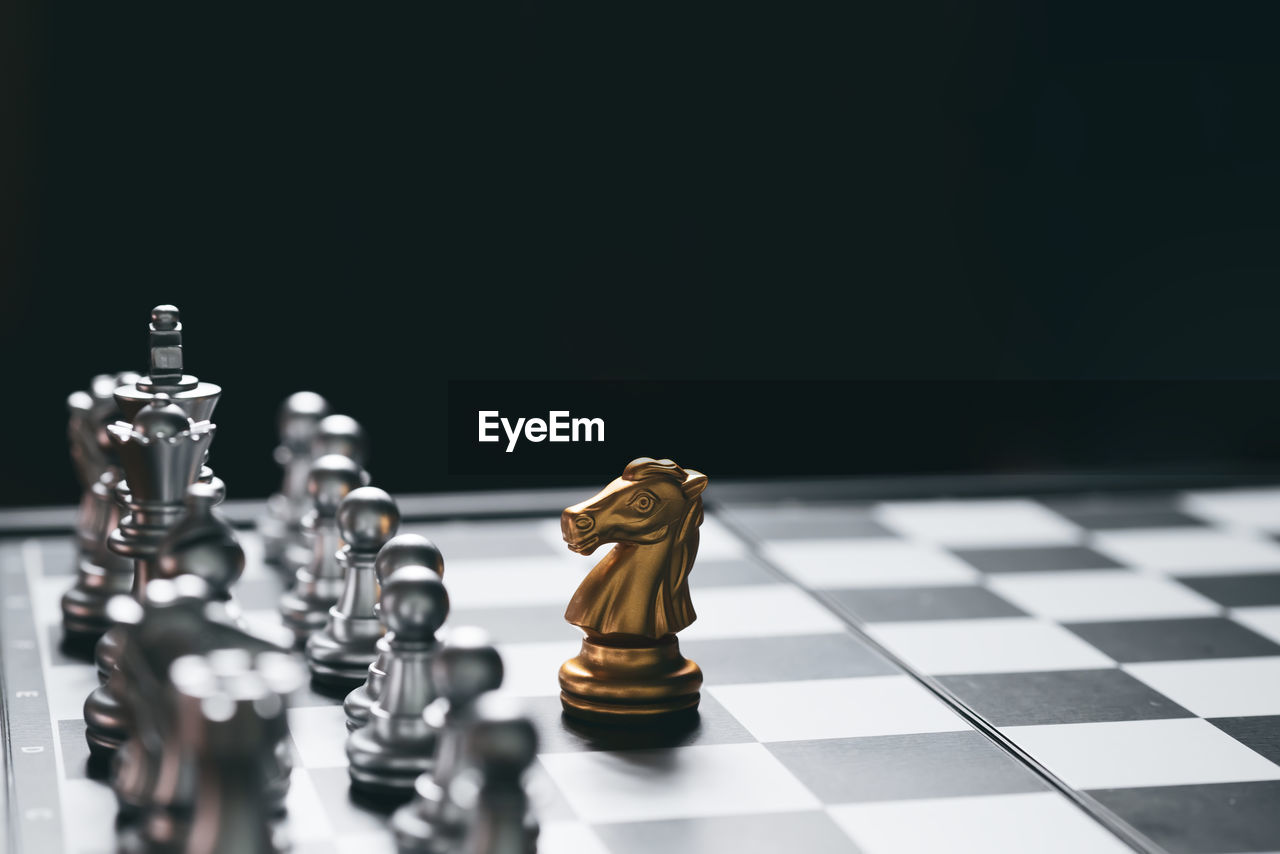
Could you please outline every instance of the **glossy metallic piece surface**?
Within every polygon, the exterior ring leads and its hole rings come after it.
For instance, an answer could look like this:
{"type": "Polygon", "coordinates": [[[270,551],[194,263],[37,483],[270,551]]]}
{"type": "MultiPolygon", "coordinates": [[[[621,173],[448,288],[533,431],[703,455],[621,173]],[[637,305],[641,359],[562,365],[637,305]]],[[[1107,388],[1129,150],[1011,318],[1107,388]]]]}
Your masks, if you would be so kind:
{"type": "Polygon", "coordinates": [[[632,460],[621,475],[592,498],[564,510],[561,517],[562,535],[570,550],[587,556],[602,544],[617,544],[583,580],[566,609],[565,619],[585,632],[581,652],[560,668],[561,703],[567,715],[590,721],[658,719],[668,714],[696,709],[703,675],[697,665],[681,656],[675,634],[696,619],[687,584],[697,553],[703,511],[701,494],[707,484],[706,476],[670,461],[647,458],[632,460]]]}
{"type": "Polygon", "coordinates": [[[383,585],[382,615],[392,633],[384,690],[372,706],[368,723],[347,736],[346,748],[352,787],[393,799],[409,799],[418,776],[431,770],[435,755],[437,731],[424,720],[423,712],[436,696],[430,666],[439,646],[435,635],[447,617],[449,605],[444,585],[433,569],[419,566],[405,566],[394,571],[383,585]]]}
{"type": "MultiPolygon", "coordinates": [[[[443,578],[444,568],[444,559],[438,548],[428,538],[412,533],[403,533],[395,536],[380,549],[373,566],[380,584],[401,566],[426,566],[443,578]]],[[[344,700],[348,731],[353,731],[368,722],[370,709],[379,696],[385,679],[391,641],[395,632],[388,631],[376,641],[377,658],[368,668],[364,683],[352,690],[344,700]]]]}
{"type": "Polygon", "coordinates": [[[308,492],[314,507],[303,520],[303,529],[312,551],[308,563],[296,569],[294,587],[282,596],[280,607],[285,626],[293,633],[298,644],[303,645],[312,634],[323,629],[328,621],[330,608],[338,602],[344,587],[344,569],[337,557],[340,541],[336,518],[339,505],[346,495],[366,482],[367,474],[350,458],[335,454],[322,456],[313,463],[308,477],[308,492]]]}
{"type": "Polygon", "coordinates": [[[339,534],[345,545],[337,552],[337,559],[344,572],[343,587],[338,600],[329,610],[328,619],[323,629],[310,636],[306,645],[306,657],[314,680],[349,690],[364,683],[370,666],[377,657],[377,642],[384,633],[376,608],[379,586],[374,566],[379,551],[398,529],[400,517],[398,508],[389,494],[379,488],[367,486],[354,489],[340,503],[335,519],[339,534]]]}

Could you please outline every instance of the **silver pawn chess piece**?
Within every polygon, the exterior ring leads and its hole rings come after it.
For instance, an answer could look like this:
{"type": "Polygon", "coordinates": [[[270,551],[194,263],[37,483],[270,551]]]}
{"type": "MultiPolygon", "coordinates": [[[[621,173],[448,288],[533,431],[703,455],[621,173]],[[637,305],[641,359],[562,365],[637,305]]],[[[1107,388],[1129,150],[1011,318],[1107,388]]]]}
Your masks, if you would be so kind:
{"type": "MultiPolygon", "coordinates": [[[[366,462],[367,444],[364,430],[358,422],[349,416],[339,414],[326,416],[320,421],[312,443],[311,454],[312,462],[326,455],[334,454],[352,459],[363,471],[366,462]]],[[[310,563],[312,555],[311,544],[305,522],[309,508],[303,517],[297,540],[289,545],[283,558],[286,569],[293,571],[310,563]]],[[[309,507],[314,509],[314,498],[308,493],[309,507]]],[[[369,481],[367,473],[360,485],[367,485],[369,481]]],[[[296,578],[285,578],[289,584],[296,582],[296,578]]]]}
{"type": "Polygon", "coordinates": [[[314,392],[302,391],[290,395],[281,406],[278,420],[280,441],[274,452],[275,461],[285,470],[281,490],[269,498],[264,516],[258,521],[258,529],[263,541],[265,561],[274,564],[282,564],[289,546],[301,543],[301,519],[311,509],[307,494],[307,477],[314,458],[312,448],[321,420],[330,413],[327,400],[314,392]]]}
{"type": "Polygon", "coordinates": [[[429,567],[405,566],[390,574],[382,589],[382,614],[389,629],[394,632],[385,683],[381,695],[371,708],[369,724],[348,734],[346,746],[352,788],[360,792],[395,799],[405,799],[412,795],[415,778],[432,769],[437,733],[424,721],[423,712],[435,697],[430,667],[438,646],[435,634],[447,617],[448,597],[441,579],[429,567]]]}
{"type": "MultiPolygon", "coordinates": [[[[132,425],[119,421],[108,428],[117,444],[127,480],[118,487],[129,512],[109,538],[114,552],[134,559],[135,565],[131,594],[138,603],[144,601],[147,582],[158,574],[157,556],[165,535],[183,514],[185,493],[194,480],[216,429],[209,421],[193,422],[182,409],[170,403],[167,394],[160,393],[137,414],[132,425]]],[[[85,701],[86,738],[93,756],[104,757],[117,749],[128,733],[122,725],[128,716],[127,702],[131,692],[117,664],[124,641],[123,628],[114,627],[103,635],[96,650],[100,679],[105,671],[106,679],[85,701]]]]}
{"type": "Polygon", "coordinates": [[[475,718],[476,703],[483,696],[500,687],[503,677],[503,663],[487,634],[477,627],[462,626],[449,632],[432,664],[432,680],[440,697],[424,711],[424,722],[437,733],[437,749],[433,771],[418,777],[414,785],[416,799],[394,812],[392,826],[400,854],[453,854],[466,831],[467,811],[449,796],[454,781],[466,768],[464,735],[475,718]]]}
{"type": "Polygon", "coordinates": [[[119,506],[116,500],[115,487],[121,477],[118,458],[106,426],[121,417],[112,392],[120,385],[136,383],[137,373],[99,374],[92,380],[89,390],[71,393],[67,403],[70,415],[68,429],[72,458],[83,489],[76,524],[76,583],[61,597],[64,637],[70,648],[88,650],[111,625],[106,613],[106,603],[112,596],[129,592],[133,570],[132,561],[109,550],[106,545],[108,534],[118,526],[119,506]]]}
{"type": "MultiPolygon", "coordinates": [[[[160,305],[152,309],[149,330],[150,357],[148,374],[137,378],[132,384],[121,384],[112,393],[124,422],[131,422],[159,397],[178,407],[197,424],[209,421],[221,394],[221,387],[184,373],[183,329],[178,309],[171,305],[160,305]]],[[[105,681],[118,654],[118,636],[109,629],[96,644],[94,655],[99,667],[99,679],[105,681]]],[[[116,484],[116,500],[128,505],[130,488],[127,479],[116,484]]],[[[134,555],[119,549],[120,542],[113,532],[108,541],[108,549],[131,559],[134,555]]],[[[135,558],[133,593],[138,598],[150,575],[139,583],[136,577],[139,563],[135,558]]],[[[212,472],[205,467],[199,475],[205,479],[212,478],[212,472]]],[[[122,460],[125,477],[129,477],[129,466],[122,460]]],[[[206,442],[200,464],[209,448],[206,442]]],[[[107,431],[114,434],[113,425],[107,431]]]]}
{"type": "Polygon", "coordinates": [[[270,807],[269,791],[271,767],[263,761],[288,737],[287,696],[304,679],[299,665],[281,653],[263,653],[254,658],[239,650],[221,650],[205,656],[187,656],[174,661],[169,676],[177,697],[178,739],[192,746],[196,792],[189,823],[173,836],[186,854],[272,854],[289,849],[270,807]]]}
{"type": "Polygon", "coordinates": [[[312,635],[306,643],[306,656],[314,681],[346,690],[362,683],[377,655],[377,642],[384,632],[376,610],[379,582],[374,566],[379,551],[398,529],[400,518],[398,507],[392,497],[380,488],[367,486],[352,490],[340,503],[336,517],[337,528],[344,544],[336,556],[344,572],[344,585],[338,602],[329,609],[329,617],[324,629],[312,635]]]}
{"type": "Polygon", "coordinates": [[[331,454],[320,457],[313,463],[308,478],[308,492],[314,507],[303,520],[303,529],[311,548],[311,556],[307,564],[297,568],[294,586],[281,597],[280,609],[285,625],[292,633],[300,646],[315,632],[323,629],[328,620],[329,609],[338,602],[344,583],[344,571],[338,561],[339,535],[336,522],[338,507],[349,492],[363,485],[367,476],[357,463],[345,456],[331,454]]]}
{"type": "Polygon", "coordinates": [[[338,454],[350,458],[362,467],[366,466],[368,447],[366,435],[361,425],[352,417],[341,414],[333,414],[321,419],[313,442],[312,453],[313,458],[329,454],[338,454]]]}
{"type": "MultiPolygon", "coordinates": [[[[402,533],[392,538],[379,550],[374,566],[379,583],[383,583],[397,569],[403,566],[425,566],[433,570],[443,579],[444,559],[438,548],[428,539],[418,534],[402,533]]],[[[380,695],[385,678],[393,632],[386,632],[376,643],[378,657],[368,668],[365,682],[351,691],[344,701],[348,731],[354,731],[368,722],[370,709],[380,695]]],[[[380,614],[381,604],[375,607],[380,614]]]]}
{"type": "Polygon", "coordinates": [[[197,482],[188,487],[185,504],[185,514],[170,530],[157,554],[157,576],[163,578],[172,578],[184,574],[196,575],[207,582],[210,588],[209,601],[217,605],[226,621],[241,627],[242,623],[238,607],[232,601],[231,587],[241,576],[245,567],[245,555],[233,527],[215,508],[225,499],[225,486],[220,478],[214,477],[208,482],[197,482]]]}
{"type": "Polygon", "coordinates": [[[464,749],[469,767],[467,785],[454,785],[451,793],[469,814],[465,833],[460,850],[466,854],[536,854],[538,825],[531,810],[523,779],[537,753],[537,734],[530,720],[522,715],[512,699],[497,694],[483,696],[476,704],[473,719],[464,736],[464,749]]]}

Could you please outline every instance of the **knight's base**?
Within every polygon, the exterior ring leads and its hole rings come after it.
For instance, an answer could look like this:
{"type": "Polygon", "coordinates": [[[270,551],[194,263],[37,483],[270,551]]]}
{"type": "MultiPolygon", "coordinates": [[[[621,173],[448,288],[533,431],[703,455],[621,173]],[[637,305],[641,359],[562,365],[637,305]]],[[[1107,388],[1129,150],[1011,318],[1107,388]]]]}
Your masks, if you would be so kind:
{"type": "Polygon", "coordinates": [[[699,703],[702,674],[697,664],[682,657],[676,637],[672,633],[648,645],[614,644],[603,638],[584,638],[579,655],[565,662],[559,672],[562,708],[568,716],[592,722],[606,722],[657,720],[669,715],[696,709],[699,703]]]}

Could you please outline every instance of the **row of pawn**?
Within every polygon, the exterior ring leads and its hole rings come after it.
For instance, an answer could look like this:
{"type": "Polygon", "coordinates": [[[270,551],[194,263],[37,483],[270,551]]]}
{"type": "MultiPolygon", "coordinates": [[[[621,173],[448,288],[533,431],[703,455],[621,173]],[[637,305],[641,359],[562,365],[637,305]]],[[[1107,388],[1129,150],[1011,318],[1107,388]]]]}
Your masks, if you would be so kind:
{"type": "Polygon", "coordinates": [[[295,584],[282,598],[281,614],[305,652],[313,684],[322,689],[344,691],[350,784],[357,795],[382,801],[416,800],[399,811],[394,822],[400,851],[445,853],[473,843],[478,851],[524,854],[536,847],[537,829],[521,779],[537,753],[534,727],[508,699],[497,693],[503,677],[502,661],[482,630],[471,627],[452,628],[443,644],[438,638],[449,612],[442,554],[433,542],[415,533],[397,533],[401,518],[395,501],[384,490],[364,484],[365,474],[350,460],[329,456],[313,462],[307,483],[315,504],[302,525],[313,545],[311,560],[297,570],[295,584]],[[325,625],[312,631],[315,616],[327,604],[325,625]],[[340,577],[341,589],[325,586],[340,577]]]}

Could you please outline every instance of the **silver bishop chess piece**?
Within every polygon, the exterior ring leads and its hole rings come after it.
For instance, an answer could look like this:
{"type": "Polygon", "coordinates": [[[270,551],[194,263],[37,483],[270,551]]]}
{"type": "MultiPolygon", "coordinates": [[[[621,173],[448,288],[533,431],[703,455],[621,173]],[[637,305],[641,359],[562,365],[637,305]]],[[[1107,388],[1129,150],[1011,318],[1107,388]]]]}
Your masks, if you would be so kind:
{"type": "MultiPolygon", "coordinates": [[[[117,422],[108,428],[117,445],[126,478],[118,488],[127,512],[109,538],[114,552],[134,559],[135,564],[131,595],[138,603],[144,602],[147,583],[158,574],[158,553],[168,531],[184,513],[186,491],[194,481],[214,434],[215,426],[207,421],[195,422],[163,393],[159,393],[137,413],[132,424],[117,422]]],[[[85,701],[86,739],[95,758],[112,754],[127,736],[128,699],[131,692],[118,666],[124,639],[124,628],[114,626],[100,640],[96,651],[100,677],[105,671],[106,679],[85,701]]]]}
{"type": "Polygon", "coordinates": [[[436,733],[423,718],[424,709],[435,699],[430,665],[439,645],[435,636],[448,614],[448,596],[438,575],[430,567],[406,566],[395,570],[385,581],[381,599],[383,620],[394,635],[390,641],[390,651],[384,687],[371,709],[369,723],[348,735],[346,745],[352,789],[363,794],[402,801],[412,795],[415,778],[431,769],[436,747],[436,733]]]}
{"type": "Polygon", "coordinates": [[[344,572],[344,583],[339,599],[329,610],[329,617],[324,629],[310,636],[306,645],[306,656],[314,682],[345,690],[362,684],[378,653],[377,642],[383,635],[383,628],[377,612],[379,582],[374,566],[379,551],[395,533],[399,526],[400,514],[394,499],[382,489],[366,485],[353,490],[341,501],[336,516],[337,529],[344,544],[337,552],[337,559],[344,572]]]}
{"type": "Polygon", "coordinates": [[[284,561],[290,546],[301,546],[301,520],[311,508],[307,493],[307,477],[314,457],[313,446],[322,419],[329,414],[329,405],[323,397],[313,392],[301,391],[290,395],[281,406],[278,421],[280,442],[274,453],[275,460],[283,469],[284,475],[281,489],[268,499],[265,514],[258,520],[258,529],[264,545],[264,557],[267,562],[291,570],[284,561]]]}
{"type": "Polygon", "coordinates": [[[106,426],[122,417],[112,392],[120,385],[136,383],[139,377],[135,373],[100,374],[93,379],[88,390],[72,392],[67,401],[69,414],[68,433],[72,458],[83,490],[76,525],[76,582],[61,599],[64,641],[69,649],[92,652],[92,646],[110,626],[105,604],[112,596],[128,592],[132,582],[133,562],[107,549],[107,536],[119,523],[119,507],[114,490],[121,477],[118,458],[106,426]]]}
{"type": "MultiPolygon", "coordinates": [[[[444,559],[438,548],[427,538],[415,533],[401,533],[392,538],[379,550],[374,567],[379,583],[383,583],[396,570],[403,566],[426,566],[443,579],[444,559]]],[[[377,640],[377,659],[369,665],[365,682],[351,691],[343,701],[348,731],[354,731],[368,722],[370,709],[381,693],[390,655],[390,642],[395,633],[388,631],[377,640]]],[[[380,602],[375,609],[380,612],[380,602]]]]}
{"type": "Polygon", "coordinates": [[[293,633],[298,645],[304,645],[312,634],[324,628],[328,621],[329,609],[338,602],[344,586],[344,570],[337,557],[340,541],[336,518],[340,503],[351,491],[365,485],[368,476],[352,458],[328,453],[313,463],[308,476],[308,493],[314,507],[303,520],[303,530],[310,547],[311,555],[307,563],[297,568],[294,586],[281,597],[280,608],[285,626],[293,633]]]}
{"type": "Polygon", "coordinates": [[[450,795],[454,782],[466,768],[465,734],[475,719],[476,704],[481,697],[499,688],[503,678],[503,663],[486,632],[476,627],[462,626],[450,630],[432,664],[432,679],[439,696],[424,712],[424,722],[436,733],[437,747],[432,771],[419,776],[414,783],[415,799],[393,813],[392,827],[400,854],[451,854],[458,849],[466,832],[469,805],[460,804],[450,795]]]}

